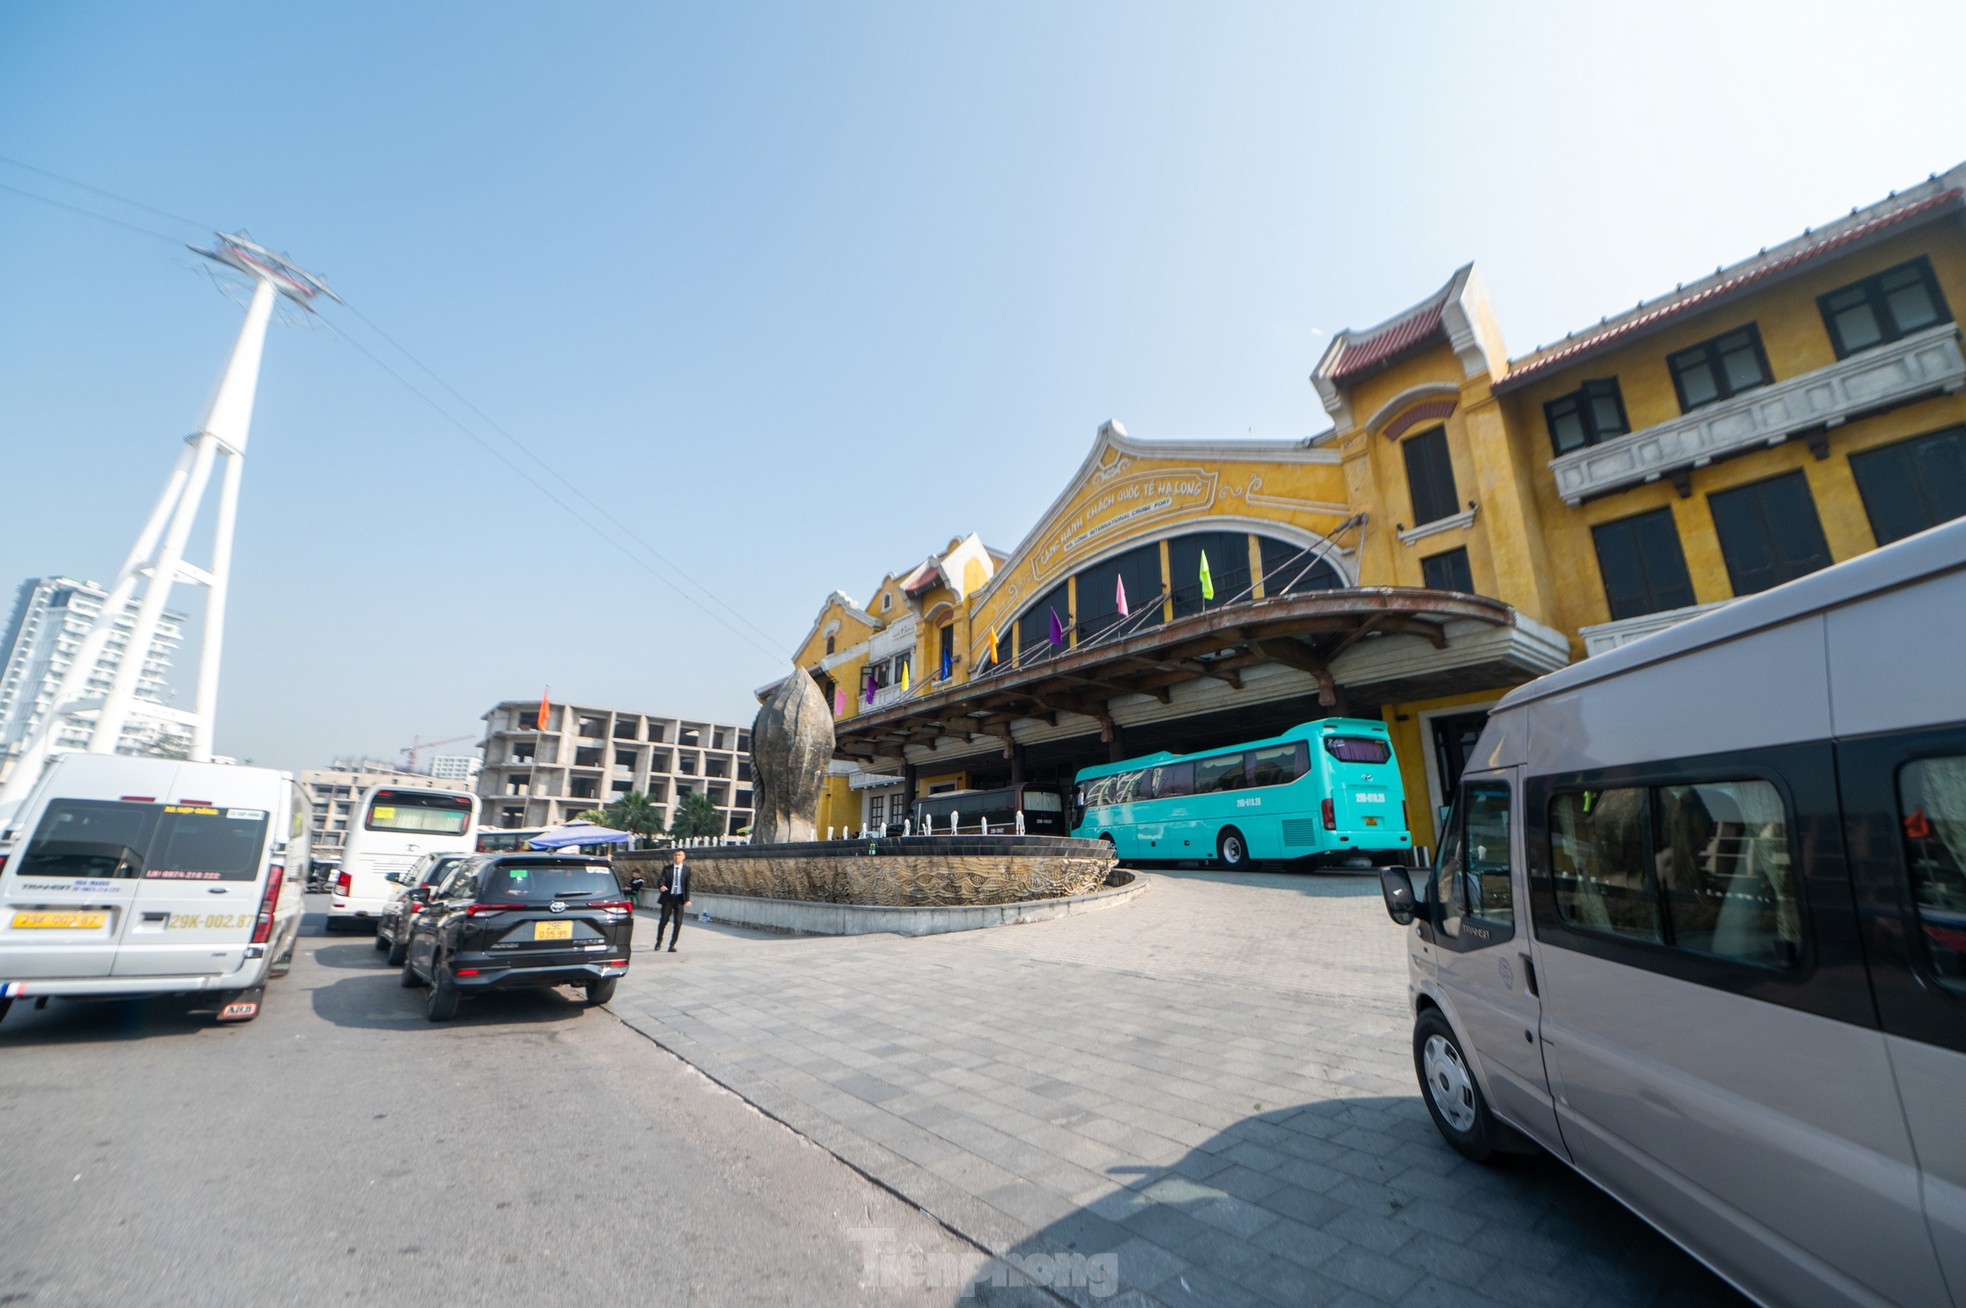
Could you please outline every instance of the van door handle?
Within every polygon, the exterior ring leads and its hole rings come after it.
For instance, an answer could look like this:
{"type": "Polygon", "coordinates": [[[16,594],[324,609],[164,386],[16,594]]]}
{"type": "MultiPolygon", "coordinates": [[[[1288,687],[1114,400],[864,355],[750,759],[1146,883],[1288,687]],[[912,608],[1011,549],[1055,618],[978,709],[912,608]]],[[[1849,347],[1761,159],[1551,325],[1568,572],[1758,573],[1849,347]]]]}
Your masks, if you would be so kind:
{"type": "Polygon", "coordinates": [[[208,893],[215,894],[224,894],[229,893],[229,888],[225,887],[213,886],[215,887],[208,887],[208,893]]]}
{"type": "Polygon", "coordinates": [[[1537,979],[1533,961],[1527,953],[1521,953],[1519,957],[1523,967],[1526,986],[1529,994],[1535,997],[1540,997],[1537,979]]]}

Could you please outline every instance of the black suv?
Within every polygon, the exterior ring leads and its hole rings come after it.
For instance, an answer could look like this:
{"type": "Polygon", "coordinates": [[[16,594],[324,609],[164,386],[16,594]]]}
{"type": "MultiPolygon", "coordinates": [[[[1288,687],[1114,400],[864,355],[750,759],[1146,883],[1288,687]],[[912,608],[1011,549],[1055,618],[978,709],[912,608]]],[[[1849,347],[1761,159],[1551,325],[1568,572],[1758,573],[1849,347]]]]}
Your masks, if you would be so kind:
{"type": "Polygon", "coordinates": [[[408,919],[408,950],[401,973],[404,987],[428,984],[427,1014],[433,1022],[454,1018],[462,994],[487,990],[572,985],[584,988],[589,1003],[603,1004],[613,997],[619,977],[627,971],[634,909],[606,859],[543,853],[476,856],[457,865],[438,888],[414,887],[408,894],[422,897],[427,907],[408,919]]]}
{"type": "Polygon", "coordinates": [[[470,854],[424,854],[418,862],[405,872],[385,874],[385,879],[406,888],[378,917],[375,946],[378,951],[387,951],[387,962],[393,966],[400,966],[406,959],[409,935],[407,924],[410,918],[424,909],[424,902],[408,892],[418,887],[432,888],[441,883],[455,866],[470,854]]]}

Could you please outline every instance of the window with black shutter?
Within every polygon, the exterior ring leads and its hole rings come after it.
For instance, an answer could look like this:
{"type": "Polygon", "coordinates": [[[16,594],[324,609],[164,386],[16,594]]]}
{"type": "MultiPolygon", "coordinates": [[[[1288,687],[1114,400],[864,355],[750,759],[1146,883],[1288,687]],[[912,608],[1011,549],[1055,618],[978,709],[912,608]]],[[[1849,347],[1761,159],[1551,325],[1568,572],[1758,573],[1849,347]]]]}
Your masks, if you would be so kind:
{"type": "Polygon", "coordinates": [[[1428,588],[1470,594],[1474,592],[1468,553],[1465,548],[1456,548],[1421,559],[1424,585],[1428,588]]]}
{"type": "Polygon", "coordinates": [[[1437,427],[1405,440],[1403,448],[1414,515],[1414,527],[1457,514],[1459,505],[1444,429],[1437,427]]]}
{"type": "Polygon", "coordinates": [[[1593,534],[1611,619],[1621,620],[1693,605],[1695,599],[1672,511],[1661,509],[1593,527],[1593,534]]]}
{"type": "Polygon", "coordinates": [[[1849,461],[1878,544],[1884,545],[1946,521],[1966,515],[1966,427],[1955,427],[1850,456],[1849,461]]]}
{"type": "Polygon", "coordinates": [[[1911,332],[1952,320],[1928,260],[1921,256],[1853,284],[1822,295],[1817,300],[1833,345],[1839,358],[1900,339],[1911,332]]]}
{"type": "Polygon", "coordinates": [[[1555,453],[1561,455],[1630,431],[1618,382],[1613,378],[1584,381],[1577,391],[1545,403],[1546,421],[1555,453]]]}
{"type": "Polygon", "coordinates": [[[1734,593],[1738,596],[1756,593],[1830,565],[1831,560],[1820,520],[1804,474],[1798,471],[1709,496],[1709,504],[1734,593]]]}
{"type": "Polygon", "coordinates": [[[1667,356],[1682,413],[1770,383],[1772,378],[1756,325],[1751,324],[1667,356]]]}

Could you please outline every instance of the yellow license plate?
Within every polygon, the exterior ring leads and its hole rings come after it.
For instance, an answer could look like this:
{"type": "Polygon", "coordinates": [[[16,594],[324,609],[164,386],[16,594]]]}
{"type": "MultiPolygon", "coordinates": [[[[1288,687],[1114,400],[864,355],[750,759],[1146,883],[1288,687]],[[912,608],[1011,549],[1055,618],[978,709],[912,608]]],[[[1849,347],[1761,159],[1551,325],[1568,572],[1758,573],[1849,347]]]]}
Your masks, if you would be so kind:
{"type": "Polygon", "coordinates": [[[548,940],[570,940],[572,936],[572,922],[535,922],[533,939],[537,941],[548,940]]]}
{"type": "Polygon", "coordinates": [[[15,929],[77,929],[90,930],[102,928],[107,923],[107,914],[102,912],[43,911],[25,911],[14,914],[12,925],[15,929]]]}
{"type": "Polygon", "coordinates": [[[1367,816],[1363,818],[1364,826],[1373,827],[1379,825],[1379,818],[1371,816],[1367,816]]]}

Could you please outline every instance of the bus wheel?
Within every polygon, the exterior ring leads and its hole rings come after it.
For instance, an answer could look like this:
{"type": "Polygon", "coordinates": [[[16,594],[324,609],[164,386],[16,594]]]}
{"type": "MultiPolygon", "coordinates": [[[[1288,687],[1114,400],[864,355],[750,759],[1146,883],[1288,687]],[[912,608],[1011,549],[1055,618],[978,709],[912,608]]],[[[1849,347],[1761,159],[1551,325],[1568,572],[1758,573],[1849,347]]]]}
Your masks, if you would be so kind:
{"type": "Polygon", "coordinates": [[[1226,870],[1245,870],[1252,864],[1245,838],[1239,830],[1233,827],[1223,828],[1218,838],[1218,861],[1226,870]]]}

